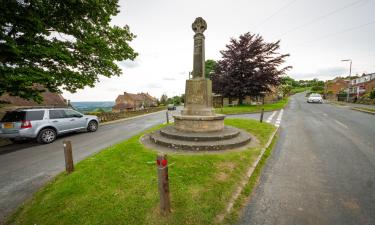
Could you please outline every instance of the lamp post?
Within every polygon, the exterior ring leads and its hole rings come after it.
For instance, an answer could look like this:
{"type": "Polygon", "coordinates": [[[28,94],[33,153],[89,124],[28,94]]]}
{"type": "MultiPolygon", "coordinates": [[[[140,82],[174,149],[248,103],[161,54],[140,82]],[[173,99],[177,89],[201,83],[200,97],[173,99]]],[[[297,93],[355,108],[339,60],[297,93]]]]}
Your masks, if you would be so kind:
{"type": "Polygon", "coordinates": [[[350,80],[352,68],[352,60],[350,59],[345,59],[340,61],[344,62],[348,62],[349,60],[350,64],[350,69],[349,78],[348,87],[347,98],[347,102],[349,102],[349,98],[350,84],[351,81],[350,80]]]}

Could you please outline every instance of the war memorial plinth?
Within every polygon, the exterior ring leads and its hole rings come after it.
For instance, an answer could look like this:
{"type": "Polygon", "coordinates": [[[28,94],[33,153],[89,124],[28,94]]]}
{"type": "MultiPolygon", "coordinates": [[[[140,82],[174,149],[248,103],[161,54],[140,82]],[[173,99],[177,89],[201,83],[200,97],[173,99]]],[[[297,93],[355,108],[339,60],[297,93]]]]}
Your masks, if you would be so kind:
{"type": "Polygon", "coordinates": [[[240,147],[249,143],[251,139],[250,135],[246,132],[239,129],[228,126],[224,126],[224,120],[225,116],[220,114],[216,114],[213,108],[212,99],[212,85],[211,80],[205,78],[205,37],[203,33],[207,28],[206,22],[200,17],[197,17],[191,27],[195,33],[194,38],[194,47],[193,66],[192,79],[186,80],[185,93],[185,105],[180,115],[173,116],[175,121],[174,125],[168,126],[143,137],[141,141],[146,144],[150,144],[176,150],[206,151],[232,149],[240,147]]]}

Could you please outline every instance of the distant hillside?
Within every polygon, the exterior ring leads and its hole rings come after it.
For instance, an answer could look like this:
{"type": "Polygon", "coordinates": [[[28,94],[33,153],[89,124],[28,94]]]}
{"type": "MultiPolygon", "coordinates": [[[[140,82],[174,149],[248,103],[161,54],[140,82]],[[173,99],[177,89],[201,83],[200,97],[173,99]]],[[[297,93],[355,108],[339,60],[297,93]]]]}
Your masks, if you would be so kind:
{"type": "Polygon", "coordinates": [[[84,113],[87,112],[92,112],[102,110],[107,111],[111,111],[113,106],[114,106],[115,102],[111,101],[97,101],[93,102],[71,102],[71,105],[77,110],[84,113]]]}

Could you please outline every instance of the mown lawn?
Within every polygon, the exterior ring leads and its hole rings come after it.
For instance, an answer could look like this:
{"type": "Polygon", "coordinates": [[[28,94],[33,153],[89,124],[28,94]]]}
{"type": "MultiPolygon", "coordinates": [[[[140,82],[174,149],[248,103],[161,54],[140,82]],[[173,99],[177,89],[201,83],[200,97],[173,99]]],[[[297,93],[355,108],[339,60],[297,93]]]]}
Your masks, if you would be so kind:
{"type": "MultiPolygon", "coordinates": [[[[248,168],[258,155],[262,146],[264,146],[275,127],[266,123],[260,123],[254,120],[236,119],[227,119],[225,123],[248,131],[257,137],[261,146],[241,151],[235,151],[217,154],[202,154],[198,155],[186,154],[169,154],[169,163],[174,163],[169,169],[171,200],[173,213],[166,217],[159,216],[159,199],[157,187],[157,178],[155,162],[156,152],[146,148],[138,142],[142,134],[137,135],[128,140],[108,148],[77,164],[73,173],[69,175],[62,173],[33,196],[31,200],[22,205],[15,213],[8,218],[6,224],[131,224],[210,224],[214,223],[216,216],[223,211],[232,193],[248,168]]],[[[151,129],[152,131],[161,126],[151,129]]]]}
{"type": "Polygon", "coordinates": [[[288,102],[288,98],[285,98],[275,103],[271,103],[262,105],[248,105],[230,106],[226,106],[222,108],[217,108],[215,109],[216,113],[225,114],[235,114],[248,113],[252,113],[261,112],[262,107],[266,111],[270,111],[282,109],[288,102]]]}

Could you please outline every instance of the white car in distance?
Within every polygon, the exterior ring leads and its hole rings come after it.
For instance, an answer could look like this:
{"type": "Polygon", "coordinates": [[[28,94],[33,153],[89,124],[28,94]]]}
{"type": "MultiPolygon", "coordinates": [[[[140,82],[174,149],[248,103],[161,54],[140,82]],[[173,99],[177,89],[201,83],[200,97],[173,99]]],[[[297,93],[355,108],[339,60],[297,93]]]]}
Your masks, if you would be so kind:
{"type": "Polygon", "coordinates": [[[323,99],[321,95],[316,93],[312,93],[307,99],[307,103],[323,103],[323,99]]]}

